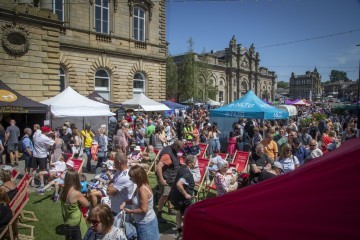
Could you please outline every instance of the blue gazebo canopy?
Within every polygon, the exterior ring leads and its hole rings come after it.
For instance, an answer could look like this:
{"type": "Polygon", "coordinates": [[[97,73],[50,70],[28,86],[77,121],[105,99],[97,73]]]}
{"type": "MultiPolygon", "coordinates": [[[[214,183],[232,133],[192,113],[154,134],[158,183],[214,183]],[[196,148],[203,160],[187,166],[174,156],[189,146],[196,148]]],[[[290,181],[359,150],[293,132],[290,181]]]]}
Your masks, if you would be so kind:
{"type": "Polygon", "coordinates": [[[160,103],[164,104],[171,109],[175,110],[176,109],[182,110],[187,108],[187,106],[185,105],[180,104],[175,102],[169,101],[165,101],[160,103]]]}
{"type": "Polygon", "coordinates": [[[210,111],[210,117],[242,118],[265,119],[265,120],[278,119],[285,119],[289,117],[288,112],[277,108],[270,105],[266,103],[262,100],[256,96],[252,90],[250,90],[241,98],[229,104],[219,108],[210,111]]]}

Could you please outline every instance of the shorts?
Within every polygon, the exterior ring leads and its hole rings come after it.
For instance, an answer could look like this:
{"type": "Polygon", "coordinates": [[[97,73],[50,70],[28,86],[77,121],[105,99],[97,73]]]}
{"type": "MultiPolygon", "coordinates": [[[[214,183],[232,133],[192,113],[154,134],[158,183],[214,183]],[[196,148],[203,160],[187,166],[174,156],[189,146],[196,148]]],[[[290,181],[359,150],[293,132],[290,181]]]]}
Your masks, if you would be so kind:
{"type": "Polygon", "coordinates": [[[18,143],[11,143],[10,145],[10,143],[7,145],[7,149],[8,153],[15,152],[19,151],[18,150],[18,143]]]}
{"type": "Polygon", "coordinates": [[[33,169],[46,170],[47,168],[47,157],[43,158],[39,158],[33,157],[32,163],[32,167],[33,169]]]}
{"type": "Polygon", "coordinates": [[[167,185],[163,185],[159,184],[159,188],[161,193],[161,196],[169,196],[171,190],[171,186],[167,185]]]}
{"type": "Polygon", "coordinates": [[[54,178],[54,182],[62,185],[64,184],[64,180],[60,178],[56,178],[55,180],[54,178]]]}
{"type": "Polygon", "coordinates": [[[27,155],[28,154],[23,154],[23,155],[25,162],[25,167],[27,168],[31,168],[32,164],[32,157],[27,155]]]}
{"type": "Polygon", "coordinates": [[[191,201],[186,201],[179,203],[175,203],[175,204],[172,202],[173,205],[175,210],[181,211],[180,212],[182,216],[183,216],[187,207],[189,207],[191,205],[191,201]]]}

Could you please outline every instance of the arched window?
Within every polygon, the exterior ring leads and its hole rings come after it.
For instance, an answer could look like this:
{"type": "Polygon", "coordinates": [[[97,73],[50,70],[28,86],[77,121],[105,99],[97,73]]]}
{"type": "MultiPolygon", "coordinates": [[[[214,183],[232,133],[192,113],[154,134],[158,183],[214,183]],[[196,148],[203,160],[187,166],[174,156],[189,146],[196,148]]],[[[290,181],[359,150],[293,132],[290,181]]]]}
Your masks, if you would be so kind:
{"type": "Polygon", "coordinates": [[[247,83],[244,81],[241,83],[241,93],[244,94],[248,91],[247,83]]]}
{"type": "Polygon", "coordinates": [[[142,93],[144,94],[146,93],[145,88],[146,87],[145,82],[146,81],[145,76],[141,73],[137,73],[134,75],[133,84],[133,95],[142,93]]]}
{"type": "Polygon", "coordinates": [[[95,0],[94,8],[95,10],[95,26],[96,32],[101,33],[108,34],[109,32],[109,0],[95,0]]]}
{"type": "Polygon", "coordinates": [[[104,99],[109,100],[110,100],[110,79],[108,73],[104,70],[98,70],[95,75],[95,89],[104,99]]]}
{"type": "Polygon", "coordinates": [[[133,21],[133,31],[134,31],[133,35],[135,40],[140,41],[145,41],[145,12],[142,8],[138,7],[136,7],[134,8],[133,21]]]}
{"type": "Polygon", "coordinates": [[[66,77],[64,69],[60,67],[59,71],[60,87],[60,92],[64,91],[66,87],[66,77]]]}

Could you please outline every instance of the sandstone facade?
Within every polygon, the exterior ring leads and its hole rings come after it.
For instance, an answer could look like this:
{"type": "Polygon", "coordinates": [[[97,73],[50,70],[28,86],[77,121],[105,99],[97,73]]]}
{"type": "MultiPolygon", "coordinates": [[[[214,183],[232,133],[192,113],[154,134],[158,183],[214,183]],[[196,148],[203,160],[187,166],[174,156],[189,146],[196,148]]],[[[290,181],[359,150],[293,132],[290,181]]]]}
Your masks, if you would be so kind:
{"type": "Polygon", "coordinates": [[[46,0],[42,1],[36,6],[30,1],[21,1],[17,4],[10,0],[1,2],[0,9],[0,39],[6,38],[11,42],[7,45],[18,47],[27,46],[21,42],[26,40],[28,44],[28,49],[19,54],[16,50],[4,45],[4,40],[0,44],[0,79],[20,93],[36,101],[41,101],[58,94],[62,88],[70,86],[83,95],[87,95],[95,90],[95,73],[100,70],[105,70],[109,77],[109,100],[116,102],[122,102],[133,97],[133,80],[136,73],[141,73],[145,78],[145,84],[144,91],[147,96],[158,101],[165,99],[166,91],[165,77],[166,73],[165,61],[167,53],[167,45],[165,37],[165,1],[150,2],[150,0],[142,1],[129,0],[128,2],[114,0],[109,2],[109,12],[108,33],[98,32],[95,25],[95,2],[83,0],[75,1],[63,0],[63,15],[61,20],[58,15],[53,13],[53,6],[46,0]],[[136,7],[143,9],[145,13],[145,38],[138,41],[134,39],[133,14],[136,7]],[[60,67],[64,72],[64,82],[60,82],[60,67]],[[15,31],[19,36],[14,35],[15,31]]]}

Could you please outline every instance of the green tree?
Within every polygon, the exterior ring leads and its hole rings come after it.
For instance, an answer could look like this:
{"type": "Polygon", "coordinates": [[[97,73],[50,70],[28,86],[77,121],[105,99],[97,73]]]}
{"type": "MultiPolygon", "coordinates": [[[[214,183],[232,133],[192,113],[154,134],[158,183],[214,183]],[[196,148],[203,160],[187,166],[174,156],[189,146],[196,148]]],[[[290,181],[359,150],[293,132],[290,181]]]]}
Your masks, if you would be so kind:
{"type": "Polygon", "coordinates": [[[173,98],[177,99],[178,97],[178,69],[174,61],[173,57],[169,56],[166,60],[166,94],[167,98],[173,98]]]}
{"type": "Polygon", "coordinates": [[[347,73],[343,71],[333,70],[332,70],[329,77],[330,77],[330,81],[332,82],[341,81],[339,80],[349,81],[348,76],[347,78],[347,73]]]}
{"type": "Polygon", "coordinates": [[[280,88],[288,88],[289,86],[289,82],[280,81],[278,82],[277,83],[277,87],[280,88]]]}

